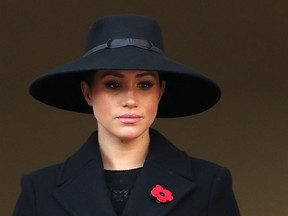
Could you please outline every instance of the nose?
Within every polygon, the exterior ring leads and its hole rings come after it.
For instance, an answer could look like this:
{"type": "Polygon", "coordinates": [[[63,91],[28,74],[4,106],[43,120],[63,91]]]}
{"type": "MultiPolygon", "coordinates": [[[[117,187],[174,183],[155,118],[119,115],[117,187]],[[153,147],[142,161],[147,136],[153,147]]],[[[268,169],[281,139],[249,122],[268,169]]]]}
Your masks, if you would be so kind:
{"type": "Polygon", "coordinates": [[[137,107],[136,103],[134,99],[130,99],[126,101],[124,106],[130,108],[132,108],[137,107]]]}
{"type": "Polygon", "coordinates": [[[123,106],[129,108],[134,108],[138,106],[136,100],[136,96],[134,91],[132,90],[128,90],[125,95],[124,98],[123,102],[123,106]]]}

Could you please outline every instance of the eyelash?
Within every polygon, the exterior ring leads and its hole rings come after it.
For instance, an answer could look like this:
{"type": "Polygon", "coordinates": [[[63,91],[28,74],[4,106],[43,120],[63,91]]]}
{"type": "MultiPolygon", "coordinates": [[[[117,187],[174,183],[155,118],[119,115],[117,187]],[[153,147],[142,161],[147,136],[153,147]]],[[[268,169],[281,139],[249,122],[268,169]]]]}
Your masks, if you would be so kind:
{"type": "Polygon", "coordinates": [[[109,82],[105,83],[105,86],[110,89],[117,89],[121,87],[121,85],[119,83],[111,81],[112,82],[109,82]]]}
{"type": "Polygon", "coordinates": [[[139,88],[144,89],[145,89],[145,90],[150,88],[153,87],[154,83],[150,81],[145,81],[141,82],[138,84],[137,85],[139,88]]]}
{"type": "MultiPolygon", "coordinates": [[[[151,81],[143,81],[137,84],[138,89],[139,88],[145,90],[147,90],[154,86],[154,83],[151,81]]],[[[114,88],[115,90],[120,88],[123,86],[120,83],[112,81],[110,82],[111,81],[107,82],[106,81],[105,86],[108,88],[113,90],[114,88]]]]}

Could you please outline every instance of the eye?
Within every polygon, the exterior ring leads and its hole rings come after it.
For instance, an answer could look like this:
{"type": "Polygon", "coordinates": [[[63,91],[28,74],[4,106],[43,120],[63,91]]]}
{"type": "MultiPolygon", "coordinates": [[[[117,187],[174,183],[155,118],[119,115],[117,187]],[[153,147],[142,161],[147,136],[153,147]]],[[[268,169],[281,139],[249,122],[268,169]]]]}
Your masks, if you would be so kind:
{"type": "Polygon", "coordinates": [[[154,83],[153,85],[153,82],[149,81],[144,81],[137,84],[137,85],[140,89],[144,89],[145,90],[150,88],[153,87],[154,83]]]}
{"type": "Polygon", "coordinates": [[[121,87],[120,83],[112,81],[110,82],[106,82],[105,85],[107,88],[112,89],[117,89],[121,87]]]}

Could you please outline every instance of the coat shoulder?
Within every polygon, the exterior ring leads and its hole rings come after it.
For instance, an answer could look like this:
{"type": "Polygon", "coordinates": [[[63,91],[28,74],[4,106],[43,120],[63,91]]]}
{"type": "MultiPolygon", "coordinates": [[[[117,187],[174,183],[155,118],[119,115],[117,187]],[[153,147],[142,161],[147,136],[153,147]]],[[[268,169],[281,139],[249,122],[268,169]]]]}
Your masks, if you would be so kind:
{"type": "Polygon", "coordinates": [[[194,172],[199,174],[200,173],[210,173],[210,175],[214,175],[218,173],[220,170],[227,169],[219,164],[209,161],[202,159],[189,156],[194,172]]]}
{"type": "Polygon", "coordinates": [[[58,164],[57,164],[41,168],[25,175],[21,178],[24,179],[29,179],[32,181],[34,186],[36,186],[39,184],[43,185],[42,186],[42,187],[47,184],[48,185],[54,185],[61,169],[62,169],[63,165],[64,164],[60,163],[58,164]]]}

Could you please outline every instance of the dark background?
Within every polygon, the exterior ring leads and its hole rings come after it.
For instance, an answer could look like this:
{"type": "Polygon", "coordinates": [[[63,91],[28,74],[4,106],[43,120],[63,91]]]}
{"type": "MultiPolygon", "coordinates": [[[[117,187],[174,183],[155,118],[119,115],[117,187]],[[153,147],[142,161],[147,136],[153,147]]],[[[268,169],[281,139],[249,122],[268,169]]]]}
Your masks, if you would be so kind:
{"type": "Polygon", "coordinates": [[[213,161],[229,168],[233,175],[233,185],[242,215],[260,216],[288,215],[288,165],[287,126],[288,90],[287,35],[288,1],[275,0],[271,1],[184,0],[154,1],[142,0],[104,1],[88,0],[74,1],[70,0],[44,1],[21,0],[5,1],[0,2],[0,20],[1,24],[0,37],[1,65],[0,94],[1,98],[0,145],[1,182],[0,187],[0,215],[10,215],[19,193],[19,180],[22,175],[38,168],[63,161],[76,150],[96,127],[96,123],[91,115],[79,114],[55,109],[37,102],[27,94],[27,88],[30,82],[39,75],[67,62],[81,57],[83,44],[90,25],[101,16],[126,13],[132,13],[152,16],[158,20],[162,28],[167,56],[201,71],[215,80],[221,85],[223,93],[222,100],[212,109],[202,114],[185,118],[157,120],[154,126],[163,133],[178,146],[186,151],[191,155],[213,161]]]}

